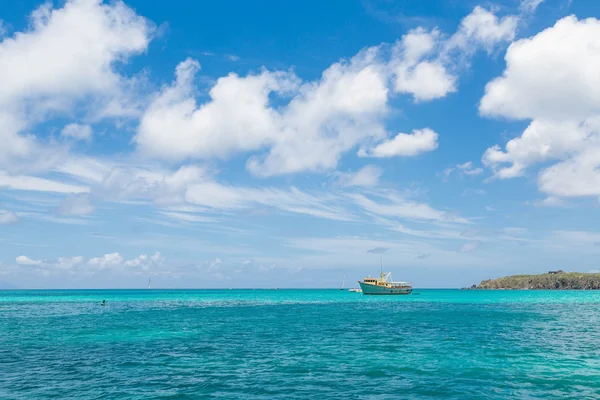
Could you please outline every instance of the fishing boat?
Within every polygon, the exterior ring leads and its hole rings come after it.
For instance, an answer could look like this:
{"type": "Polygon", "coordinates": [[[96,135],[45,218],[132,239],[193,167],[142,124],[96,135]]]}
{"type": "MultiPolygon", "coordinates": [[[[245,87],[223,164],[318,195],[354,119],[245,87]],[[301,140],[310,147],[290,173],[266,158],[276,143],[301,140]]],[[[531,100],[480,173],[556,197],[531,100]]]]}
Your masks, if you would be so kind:
{"type": "Polygon", "coordinates": [[[395,282],[391,280],[391,272],[385,274],[381,264],[381,272],[379,278],[366,277],[362,281],[358,281],[364,295],[407,295],[412,293],[412,284],[409,282],[395,282]]]}
{"type": "Polygon", "coordinates": [[[352,288],[347,291],[352,292],[357,292],[361,293],[362,291],[362,289],[356,288],[352,288]]]}

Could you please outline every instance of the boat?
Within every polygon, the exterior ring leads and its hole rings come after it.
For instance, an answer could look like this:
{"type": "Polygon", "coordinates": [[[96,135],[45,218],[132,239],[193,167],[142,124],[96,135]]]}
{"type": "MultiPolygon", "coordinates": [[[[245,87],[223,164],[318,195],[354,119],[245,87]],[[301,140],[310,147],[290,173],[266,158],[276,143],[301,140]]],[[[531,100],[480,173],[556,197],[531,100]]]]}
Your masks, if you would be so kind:
{"type": "Polygon", "coordinates": [[[376,278],[367,277],[362,281],[358,281],[364,295],[407,295],[412,293],[412,286],[410,282],[401,282],[387,281],[391,277],[391,273],[387,273],[381,272],[380,277],[376,278]]]}
{"type": "Polygon", "coordinates": [[[412,293],[412,284],[409,282],[395,282],[391,280],[391,272],[387,273],[387,274],[383,272],[382,263],[381,265],[381,272],[379,278],[366,277],[362,281],[358,281],[364,295],[408,295],[412,293]]]}
{"type": "Polygon", "coordinates": [[[343,291],[344,290],[345,280],[345,274],[342,282],[342,285],[340,289],[341,290],[343,291]]]}
{"type": "Polygon", "coordinates": [[[362,293],[362,289],[356,288],[352,288],[347,291],[352,292],[357,292],[362,293]]]}
{"type": "Polygon", "coordinates": [[[149,278],[148,285],[148,289],[151,289],[151,278],[149,278]]]}

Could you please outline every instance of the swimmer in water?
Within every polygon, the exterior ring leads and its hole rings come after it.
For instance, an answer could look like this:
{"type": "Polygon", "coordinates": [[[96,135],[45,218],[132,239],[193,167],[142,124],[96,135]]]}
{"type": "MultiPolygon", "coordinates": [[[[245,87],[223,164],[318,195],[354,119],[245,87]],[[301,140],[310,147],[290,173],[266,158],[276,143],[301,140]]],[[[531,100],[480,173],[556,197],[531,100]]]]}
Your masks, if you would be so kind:
{"type": "Polygon", "coordinates": [[[106,300],[103,300],[101,304],[99,305],[104,306],[105,306],[106,300]]]}

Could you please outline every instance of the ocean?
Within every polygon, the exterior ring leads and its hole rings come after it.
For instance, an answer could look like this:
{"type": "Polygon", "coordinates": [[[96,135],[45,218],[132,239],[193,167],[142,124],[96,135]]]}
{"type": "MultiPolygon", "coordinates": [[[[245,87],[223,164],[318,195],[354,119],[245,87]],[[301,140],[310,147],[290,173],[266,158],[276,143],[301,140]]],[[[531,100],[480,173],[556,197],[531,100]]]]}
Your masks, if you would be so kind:
{"type": "Polygon", "coordinates": [[[600,291],[473,291],[416,289],[414,295],[373,297],[337,290],[78,290],[0,291],[0,399],[429,399],[600,399],[600,291]],[[99,305],[104,298],[107,306],[99,305]]]}

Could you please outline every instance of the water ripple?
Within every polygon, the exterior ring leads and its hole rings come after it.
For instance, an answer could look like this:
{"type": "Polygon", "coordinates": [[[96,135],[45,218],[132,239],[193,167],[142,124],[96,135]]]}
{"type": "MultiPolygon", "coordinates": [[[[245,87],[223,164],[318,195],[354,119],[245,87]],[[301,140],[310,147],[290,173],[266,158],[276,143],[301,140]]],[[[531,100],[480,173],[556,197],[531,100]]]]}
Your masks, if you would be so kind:
{"type": "Polygon", "coordinates": [[[451,399],[560,398],[595,399],[600,398],[599,293],[587,293],[424,291],[417,297],[372,298],[340,291],[101,291],[0,292],[0,399],[187,399],[210,398],[278,399],[337,398],[377,399],[451,399]],[[106,297],[107,307],[99,307],[98,302],[106,297]]]}

